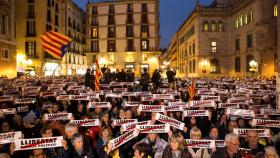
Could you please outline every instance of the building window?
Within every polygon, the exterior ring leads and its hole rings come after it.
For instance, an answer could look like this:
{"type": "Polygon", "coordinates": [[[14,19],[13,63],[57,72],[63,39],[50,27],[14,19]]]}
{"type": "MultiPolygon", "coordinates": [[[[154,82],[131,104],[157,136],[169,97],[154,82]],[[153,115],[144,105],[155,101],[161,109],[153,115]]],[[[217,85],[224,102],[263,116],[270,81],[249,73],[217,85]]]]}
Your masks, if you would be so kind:
{"type": "Polygon", "coordinates": [[[141,23],[146,23],[144,24],[148,23],[148,17],[146,13],[142,13],[141,16],[141,23]]]}
{"type": "Polygon", "coordinates": [[[134,33],[133,28],[133,26],[127,26],[126,31],[127,38],[128,37],[133,37],[134,33]]]}
{"type": "Polygon", "coordinates": [[[27,28],[26,26],[27,30],[27,35],[28,37],[33,36],[35,36],[35,21],[27,21],[27,28]]]}
{"type": "Polygon", "coordinates": [[[0,13],[0,34],[5,34],[6,32],[6,16],[5,15],[1,15],[0,13]]]}
{"type": "Polygon", "coordinates": [[[91,31],[91,38],[98,38],[98,28],[92,28],[91,31]]]}
{"type": "Polygon", "coordinates": [[[247,37],[247,48],[252,48],[253,46],[253,38],[252,34],[248,34],[247,37]]]}
{"type": "Polygon", "coordinates": [[[58,15],[55,15],[55,25],[58,26],[59,24],[59,20],[58,15]]]}
{"type": "Polygon", "coordinates": [[[133,4],[128,4],[127,7],[127,12],[130,12],[128,13],[133,12],[133,4]]]}
{"type": "Polygon", "coordinates": [[[224,25],[222,21],[221,20],[218,24],[218,31],[220,32],[224,31],[224,25]]]}
{"type": "Polygon", "coordinates": [[[235,40],[235,51],[239,51],[240,49],[240,39],[238,38],[236,39],[235,40]]]}
{"type": "Polygon", "coordinates": [[[107,46],[108,50],[107,48],[108,52],[115,52],[116,50],[116,45],[115,40],[109,40],[107,46]]]}
{"type": "Polygon", "coordinates": [[[213,31],[213,32],[217,30],[217,26],[215,21],[212,21],[211,24],[211,31],[213,31]]]}
{"type": "Polygon", "coordinates": [[[278,15],[278,5],[276,3],[274,6],[274,17],[277,17],[278,15]]]}
{"type": "Polygon", "coordinates": [[[108,25],[114,25],[115,23],[114,15],[108,15],[108,25]]]}
{"type": "Polygon", "coordinates": [[[127,14],[127,24],[132,24],[133,22],[133,14],[127,14]]]}
{"type": "Polygon", "coordinates": [[[114,5],[110,5],[109,8],[109,14],[114,14],[114,5]]]}
{"type": "Polygon", "coordinates": [[[145,61],[147,60],[147,55],[148,54],[144,53],[142,55],[142,60],[145,61]]]}
{"type": "Polygon", "coordinates": [[[141,37],[148,37],[149,35],[149,26],[147,25],[141,25],[141,37]]]}
{"type": "Polygon", "coordinates": [[[2,48],[1,51],[1,60],[9,60],[9,50],[7,49],[2,48]]]}
{"type": "Polygon", "coordinates": [[[34,5],[28,5],[28,18],[33,18],[31,19],[35,18],[34,7],[34,5]]]}
{"type": "Polygon", "coordinates": [[[148,50],[149,44],[149,40],[141,40],[141,50],[143,51],[148,50]]]}
{"type": "Polygon", "coordinates": [[[241,57],[236,57],[235,60],[235,72],[240,72],[241,71],[240,58],[241,57]]]}
{"type": "Polygon", "coordinates": [[[29,58],[36,58],[36,42],[25,42],[25,48],[26,56],[29,58]]]}
{"type": "Polygon", "coordinates": [[[211,51],[212,53],[216,53],[217,51],[217,42],[216,41],[212,41],[211,44],[211,51]]]}
{"type": "Polygon", "coordinates": [[[193,68],[192,70],[192,68],[193,64],[192,66],[192,61],[189,61],[189,73],[192,73],[193,68]]]}
{"type": "Polygon", "coordinates": [[[211,59],[210,62],[210,73],[211,73],[215,74],[220,73],[220,68],[219,59],[213,58],[215,59],[211,59]]]}
{"type": "Polygon", "coordinates": [[[72,21],[70,17],[68,17],[68,26],[71,27],[72,27],[72,21]]]}
{"type": "Polygon", "coordinates": [[[52,30],[52,26],[48,24],[46,26],[46,31],[51,31],[52,30]]]}
{"type": "Polygon", "coordinates": [[[95,15],[92,19],[92,25],[94,26],[98,25],[98,17],[96,16],[95,15]]]}
{"type": "Polygon", "coordinates": [[[253,59],[254,61],[254,56],[250,54],[246,56],[246,72],[250,72],[250,64],[249,64],[253,59]]]}
{"type": "Polygon", "coordinates": [[[195,43],[193,43],[192,47],[193,46],[192,50],[193,52],[193,56],[195,53],[195,43]]]}
{"type": "Polygon", "coordinates": [[[237,17],[234,22],[235,22],[235,28],[239,28],[239,26],[238,17],[237,17]]]}
{"type": "Polygon", "coordinates": [[[193,64],[192,71],[194,74],[196,71],[196,61],[194,59],[192,63],[193,64]]]}
{"type": "Polygon", "coordinates": [[[47,10],[47,22],[51,22],[51,11],[49,10],[47,10]]]}
{"type": "Polygon", "coordinates": [[[116,35],[115,31],[116,33],[115,28],[116,27],[109,27],[108,30],[108,38],[114,38],[116,35]]]}
{"type": "Polygon", "coordinates": [[[243,21],[244,25],[247,25],[248,23],[248,15],[246,14],[244,15],[243,16],[243,21]]]}
{"type": "Polygon", "coordinates": [[[127,51],[135,51],[134,48],[134,40],[132,39],[128,39],[127,42],[127,51]]]}
{"type": "Polygon", "coordinates": [[[276,54],[274,54],[274,72],[277,72],[278,60],[278,55],[276,54]]]}
{"type": "Polygon", "coordinates": [[[203,26],[203,31],[209,31],[209,25],[208,21],[204,21],[203,26]]]}
{"type": "Polygon", "coordinates": [[[91,41],[91,51],[94,52],[98,52],[99,50],[99,45],[98,41],[91,41]]]}
{"type": "Polygon", "coordinates": [[[114,63],[115,57],[113,53],[110,53],[109,55],[109,59],[112,63],[113,61],[114,63]]]}
{"type": "Polygon", "coordinates": [[[192,55],[192,47],[193,46],[189,45],[189,55],[192,55]]]}
{"type": "Polygon", "coordinates": [[[148,11],[147,6],[147,4],[145,3],[143,4],[142,5],[142,12],[147,12],[148,11]]]}
{"type": "Polygon", "coordinates": [[[93,7],[92,8],[92,15],[97,15],[98,14],[97,9],[97,7],[95,6],[93,7]]]}
{"type": "Polygon", "coordinates": [[[56,2],[55,7],[55,11],[58,12],[59,12],[58,2],[57,4],[56,2]]]}
{"type": "Polygon", "coordinates": [[[51,7],[51,0],[48,0],[47,5],[49,7],[51,7]]]}
{"type": "Polygon", "coordinates": [[[252,9],[249,14],[249,22],[252,22],[253,20],[253,18],[254,14],[253,16],[254,12],[252,9]]]}

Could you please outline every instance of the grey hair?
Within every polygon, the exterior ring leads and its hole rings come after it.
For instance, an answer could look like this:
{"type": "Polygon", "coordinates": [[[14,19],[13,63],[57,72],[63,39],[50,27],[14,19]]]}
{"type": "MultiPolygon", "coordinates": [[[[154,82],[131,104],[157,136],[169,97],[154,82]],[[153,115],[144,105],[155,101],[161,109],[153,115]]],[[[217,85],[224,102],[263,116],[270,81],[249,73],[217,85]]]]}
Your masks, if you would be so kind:
{"type": "Polygon", "coordinates": [[[72,131],[73,128],[78,127],[75,123],[71,122],[70,122],[66,124],[65,127],[65,132],[69,132],[72,131]]]}
{"type": "Polygon", "coordinates": [[[80,133],[76,133],[72,136],[71,141],[71,142],[74,146],[74,141],[77,140],[82,140],[83,142],[83,137],[80,133]]]}
{"type": "Polygon", "coordinates": [[[239,139],[238,135],[237,135],[234,133],[230,133],[226,135],[225,138],[225,142],[229,142],[233,139],[239,139]]]}
{"type": "Polygon", "coordinates": [[[201,135],[201,130],[199,128],[195,127],[193,127],[192,129],[191,127],[190,134],[191,135],[195,132],[199,132],[201,135]]]}
{"type": "Polygon", "coordinates": [[[279,156],[276,150],[273,146],[268,146],[264,148],[266,154],[267,153],[271,153],[275,155],[275,158],[279,158],[279,156]]]}
{"type": "Polygon", "coordinates": [[[0,157],[10,158],[10,156],[6,153],[0,153],[0,157]]]}

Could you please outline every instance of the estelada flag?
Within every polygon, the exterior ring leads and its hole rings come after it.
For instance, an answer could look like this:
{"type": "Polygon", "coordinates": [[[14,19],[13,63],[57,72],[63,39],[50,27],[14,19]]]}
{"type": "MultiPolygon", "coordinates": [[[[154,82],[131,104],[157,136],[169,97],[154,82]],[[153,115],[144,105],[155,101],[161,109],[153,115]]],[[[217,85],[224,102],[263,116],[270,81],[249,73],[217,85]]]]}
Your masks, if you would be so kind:
{"type": "Polygon", "coordinates": [[[42,46],[44,50],[55,58],[61,60],[71,43],[72,39],[64,35],[53,31],[49,31],[49,32],[44,33],[41,37],[42,46]]]}
{"type": "Polygon", "coordinates": [[[98,59],[96,59],[96,69],[95,84],[95,91],[99,91],[100,89],[100,83],[101,73],[99,67],[98,59]]]}
{"type": "Polygon", "coordinates": [[[194,79],[193,79],[191,84],[192,85],[188,86],[187,90],[189,95],[189,100],[193,100],[195,96],[196,92],[196,84],[194,79]]]}

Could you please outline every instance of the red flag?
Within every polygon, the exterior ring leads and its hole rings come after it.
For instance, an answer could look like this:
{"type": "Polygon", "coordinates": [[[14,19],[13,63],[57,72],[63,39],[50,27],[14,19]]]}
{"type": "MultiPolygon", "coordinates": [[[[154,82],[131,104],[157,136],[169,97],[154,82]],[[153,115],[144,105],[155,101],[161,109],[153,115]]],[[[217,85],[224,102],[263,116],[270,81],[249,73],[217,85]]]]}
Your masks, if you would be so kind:
{"type": "Polygon", "coordinates": [[[196,89],[195,80],[193,79],[191,84],[192,85],[188,86],[187,90],[189,95],[189,101],[194,99],[196,93],[196,89]]]}
{"type": "Polygon", "coordinates": [[[94,69],[96,69],[95,73],[96,71],[95,82],[95,91],[99,91],[100,89],[100,83],[101,73],[99,69],[98,59],[96,59],[96,68],[94,69]]]}

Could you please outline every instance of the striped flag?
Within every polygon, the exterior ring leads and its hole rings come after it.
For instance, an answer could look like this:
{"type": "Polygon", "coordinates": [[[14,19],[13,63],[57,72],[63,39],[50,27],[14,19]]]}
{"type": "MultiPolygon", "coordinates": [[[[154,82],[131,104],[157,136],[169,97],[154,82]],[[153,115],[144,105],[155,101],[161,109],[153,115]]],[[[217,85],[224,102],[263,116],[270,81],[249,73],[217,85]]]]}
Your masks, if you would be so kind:
{"type": "Polygon", "coordinates": [[[100,89],[100,83],[101,73],[99,67],[98,59],[96,59],[96,69],[95,73],[96,71],[95,82],[95,91],[99,91],[100,89]]]}
{"type": "Polygon", "coordinates": [[[72,39],[64,35],[53,31],[49,31],[49,32],[44,33],[41,37],[42,46],[44,50],[55,58],[61,60],[70,44],[72,40],[72,39]]]}
{"type": "Polygon", "coordinates": [[[193,79],[191,84],[192,85],[188,86],[187,90],[189,95],[189,101],[194,99],[196,92],[196,84],[194,79],[193,79]]]}

